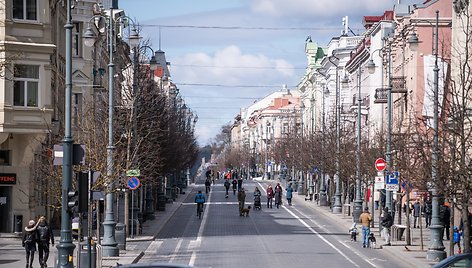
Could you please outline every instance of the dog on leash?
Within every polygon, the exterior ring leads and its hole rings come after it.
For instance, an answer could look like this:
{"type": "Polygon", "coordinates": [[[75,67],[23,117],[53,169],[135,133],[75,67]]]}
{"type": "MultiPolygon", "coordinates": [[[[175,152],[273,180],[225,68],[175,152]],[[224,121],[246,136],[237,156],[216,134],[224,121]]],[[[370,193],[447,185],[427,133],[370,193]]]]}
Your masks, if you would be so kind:
{"type": "Polygon", "coordinates": [[[375,249],[376,247],[376,239],[373,233],[371,232],[368,237],[368,241],[369,241],[370,248],[375,249]]]}
{"type": "Polygon", "coordinates": [[[248,208],[243,208],[241,211],[240,216],[243,216],[248,217],[249,215],[250,209],[251,211],[251,206],[246,207],[248,208]]]}

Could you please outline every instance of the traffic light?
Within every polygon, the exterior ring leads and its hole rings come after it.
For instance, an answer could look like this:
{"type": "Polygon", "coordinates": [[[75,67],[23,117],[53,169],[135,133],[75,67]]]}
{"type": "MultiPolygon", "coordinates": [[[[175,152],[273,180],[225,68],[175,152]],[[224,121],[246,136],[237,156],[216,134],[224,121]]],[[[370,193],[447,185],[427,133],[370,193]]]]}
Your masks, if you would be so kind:
{"type": "Polygon", "coordinates": [[[78,191],[73,190],[69,190],[67,194],[67,209],[69,213],[72,213],[75,208],[78,204],[77,195],[78,195],[78,191]]]}
{"type": "Polygon", "coordinates": [[[88,173],[80,172],[78,175],[78,212],[81,213],[87,213],[88,211],[89,191],[89,182],[88,173]]]}

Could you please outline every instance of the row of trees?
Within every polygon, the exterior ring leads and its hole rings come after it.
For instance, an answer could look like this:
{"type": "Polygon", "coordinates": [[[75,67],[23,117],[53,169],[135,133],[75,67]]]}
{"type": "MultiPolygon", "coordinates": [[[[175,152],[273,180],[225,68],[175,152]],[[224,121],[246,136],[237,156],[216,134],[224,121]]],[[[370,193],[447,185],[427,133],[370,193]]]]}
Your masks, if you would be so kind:
{"type": "MultiPolygon", "coordinates": [[[[138,57],[139,63],[134,66],[130,58],[129,47],[125,42],[119,42],[115,54],[121,56],[115,58],[115,70],[120,70],[115,77],[114,112],[113,128],[114,138],[114,175],[108,179],[106,173],[108,137],[108,90],[106,84],[102,85],[103,77],[107,76],[106,72],[97,74],[94,78],[94,86],[91,93],[84,96],[83,100],[76,100],[76,103],[81,102],[82,106],[74,106],[73,117],[74,143],[84,144],[86,153],[86,166],[75,166],[76,171],[90,169],[102,173],[99,179],[93,186],[93,190],[104,191],[109,182],[113,180],[116,186],[116,190],[126,188],[126,171],[130,169],[139,169],[141,173],[140,181],[154,190],[154,194],[165,191],[165,178],[175,177],[180,179],[181,172],[192,166],[198,155],[198,147],[194,133],[194,129],[197,118],[183,102],[177,92],[174,84],[165,78],[156,79],[154,73],[144,61],[144,57],[138,57]]],[[[42,204],[56,212],[60,210],[62,175],[61,166],[53,166],[52,149],[53,144],[60,144],[63,137],[63,121],[55,131],[51,126],[51,132],[43,142],[43,153],[36,155],[33,168],[37,184],[47,186],[38,194],[42,204]]],[[[104,55],[96,59],[95,66],[97,70],[107,64],[106,42],[96,48],[95,55],[104,55]]],[[[65,107],[57,107],[61,114],[65,107]]],[[[56,220],[60,213],[54,213],[56,220]]]]}

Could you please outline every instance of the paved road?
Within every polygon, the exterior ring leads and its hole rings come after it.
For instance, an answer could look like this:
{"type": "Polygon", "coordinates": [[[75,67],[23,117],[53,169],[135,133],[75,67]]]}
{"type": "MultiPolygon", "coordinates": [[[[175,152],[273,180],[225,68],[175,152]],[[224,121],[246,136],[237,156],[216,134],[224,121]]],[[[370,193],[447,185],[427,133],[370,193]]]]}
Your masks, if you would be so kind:
{"type": "MultiPolygon", "coordinates": [[[[314,214],[313,210],[305,203],[296,203],[292,206],[283,206],[278,209],[269,209],[263,206],[261,211],[251,210],[249,217],[240,217],[238,212],[237,197],[231,194],[227,200],[224,196],[224,189],[221,182],[213,186],[206,205],[203,219],[196,218],[196,207],[193,201],[195,193],[191,193],[158,235],[146,252],[139,263],[156,262],[167,262],[187,264],[202,268],[209,267],[323,267],[402,267],[395,263],[394,256],[387,256],[380,250],[362,248],[361,243],[351,242],[347,230],[337,227],[335,223],[314,214]]],[[[265,190],[265,183],[246,181],[244,186],[247,190],[247,203],[252,203],[252,192],[255,186],[265,190]]],[[[194,191],[199,189],[204,190],[203,186],[197,186],[194,191]]]]}

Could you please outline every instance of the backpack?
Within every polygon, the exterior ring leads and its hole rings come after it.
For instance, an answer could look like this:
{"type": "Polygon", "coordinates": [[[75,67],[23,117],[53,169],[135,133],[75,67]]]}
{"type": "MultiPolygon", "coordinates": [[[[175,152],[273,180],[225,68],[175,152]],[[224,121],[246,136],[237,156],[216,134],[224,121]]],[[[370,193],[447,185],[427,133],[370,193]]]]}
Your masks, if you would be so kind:
{"type": "Polygon", "coordinates": [[[37,228],[39,235],[39,240],[42,241],[49,241],[50,237],[49,233],[49,229],[48,226],[43,226],[39,225],[37,228]]]}

